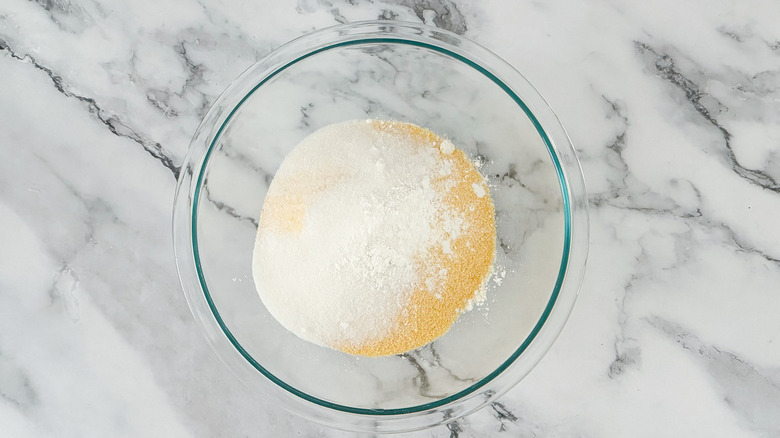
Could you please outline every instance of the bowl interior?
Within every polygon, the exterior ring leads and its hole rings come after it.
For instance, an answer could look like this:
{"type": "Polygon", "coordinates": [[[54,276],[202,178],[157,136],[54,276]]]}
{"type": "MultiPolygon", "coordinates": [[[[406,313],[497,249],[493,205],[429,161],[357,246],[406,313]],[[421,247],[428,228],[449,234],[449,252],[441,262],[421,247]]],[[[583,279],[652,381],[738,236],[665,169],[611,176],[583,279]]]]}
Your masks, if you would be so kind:
{"type": "Polygon", "coordinates": [[[526,111],[513,91],[478,65],[439,48],[418,43],[374,40],[331,45],[297,58],[256,87],[235,109],[214,139],[201,174],[197,177],[193,208],[193,243],[200,281],[212,311],[236,349],[261,378],[268,378],[298,397],[339,410],[385,414],[414,412],[447,403],[482,385],[512,363],[532,339],[555,300],[566,240],[565,209],[561,172],[536,121],[526,111]],[[399,120],[419,124],[452,141],[479,165],[490,186],[496,209],[497,238],[496,269],[485,304],[461,316],[449,332],[431,344],[404,355],[380,358],[356,357],[310,344],[290,333],[266,311],[255,289],[251,267],[256,228],[267,189],[285,155],[305,136],[325,125],[345,120],[366,118],[399,120]]]}

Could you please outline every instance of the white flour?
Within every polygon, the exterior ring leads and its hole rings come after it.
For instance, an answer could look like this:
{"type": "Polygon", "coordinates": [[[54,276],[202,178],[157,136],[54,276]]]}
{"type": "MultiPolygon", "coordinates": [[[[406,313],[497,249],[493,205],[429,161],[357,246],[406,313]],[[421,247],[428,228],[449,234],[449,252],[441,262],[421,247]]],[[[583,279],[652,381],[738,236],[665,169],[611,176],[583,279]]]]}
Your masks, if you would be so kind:
{"type": "MultiPolygon", "coordinates": [[[[437,283],[435,278],[420,279],[419,260],[432,246],[440,246],[444,253],[451,252],[450,243],[469,227],[464,218],[442,203],[443,194],[432,185],[435,175],[448,175],[452,170],[436,149],[416,145],[401,136],[376,129],[371,121],[350,121],[324,127],[303,140],[284,161],[271,184],[261,220],[254,252],[253,273],[260,297],[271,314],[288,329],[303,339],[334,349],[345,343],[358,344],[387,336],[402,316],[414,288],[422,284],[430,291],[437,283]],[[293,220],[268,206],[274,203],[295,207],[297,214],[293,220]]],[[[443,154],[451,153],[455,148],[448,140],[439,145],[443,154]]]]}

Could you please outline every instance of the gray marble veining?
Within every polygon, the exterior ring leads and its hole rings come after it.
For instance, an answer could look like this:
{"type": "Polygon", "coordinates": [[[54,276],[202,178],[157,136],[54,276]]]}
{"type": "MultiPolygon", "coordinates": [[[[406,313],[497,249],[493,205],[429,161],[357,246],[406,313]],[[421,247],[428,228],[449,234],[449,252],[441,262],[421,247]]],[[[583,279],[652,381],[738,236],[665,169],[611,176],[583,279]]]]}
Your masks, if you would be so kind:
{"type": "MultiPolygon", "coordinates": [[[[214,99],[237,74],[287,40],[336,23],[379,18],[425,22],[467,36],[495,51],[528,77],[557,112],[579,152],[589,190],[592,226],[590,260],[579,302],[557,343],[534,371],[498,402],[468,417],[412,436],[457,437],[482,436],[766,436],[780,436],[780,248],[780,39],[780,5],[770,1],[549,2],[300,0],[296,2],[59,0],[9,0],[0,6],[0,217],[0,418],[5,436],[328,436],[343,435],[289,415],[252,394],[230,375],[203,342],[180,292],[171,251],[169,218],[175,180],[192,134],[214,99]]],[[[410,366],[424,387],[425,369],[411,357],[410,366]]],[[[512,169],[503,169],[497,178],[512,180],[512,169]]],[[[301,107],[302,124],[312,111],[301,107]]],[[[236,209],[233,216],[253,220],[236,209]]],[[[215,196],[214,208],[225,208],[215,196]]]]}

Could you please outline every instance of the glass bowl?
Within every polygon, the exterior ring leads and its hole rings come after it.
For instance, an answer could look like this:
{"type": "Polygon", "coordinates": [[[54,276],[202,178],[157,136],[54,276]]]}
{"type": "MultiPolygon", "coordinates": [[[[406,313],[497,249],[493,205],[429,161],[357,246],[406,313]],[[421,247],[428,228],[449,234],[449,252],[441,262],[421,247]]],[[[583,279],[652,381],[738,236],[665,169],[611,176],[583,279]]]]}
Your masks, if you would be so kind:
{"type": "Polygon", "coordinates": [[[416,24],[383,21],[348,24],[317,31],[286,44],[244,72],[216,101],[195,133],[178,182],[173,215],[174,250],[181,283],[193,315],[218,357],[250,388],[283,408],[313,421],[341,429],[379,433],[417,430],[456,419],[491,402],[523,378],[544,355],[562,328],[574,304],[584,270],[588,241],[587,205],[581,169],[565,131],[542,97],[516,70],[486,49],[451,32],[416,24]],[[433,343],[406,354],[379,358],[353,356],[305,342],[283,328],[266,310],[255,289],[251,266],[256,229],[267,189],[285,155],[305,136],[325,125],[345,120],[370,118],[403,121],[420,125],[456,143],[477,165],[489,183],[496,210],[496,274],[490,282],[486,303],[460,317],[450,331],[433,343]]]}

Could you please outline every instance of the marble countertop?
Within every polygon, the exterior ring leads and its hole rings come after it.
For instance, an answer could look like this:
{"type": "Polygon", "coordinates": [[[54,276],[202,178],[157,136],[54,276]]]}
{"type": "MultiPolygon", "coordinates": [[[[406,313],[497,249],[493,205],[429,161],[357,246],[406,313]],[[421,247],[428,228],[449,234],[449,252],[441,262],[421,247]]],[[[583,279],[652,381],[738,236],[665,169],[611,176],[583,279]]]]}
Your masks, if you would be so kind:
{"type": "Polygon", "coordinates": [[[286,413],[251,393],[222,365],[203,340],[181,294],[172,253],[170,216],[175,180],[193,131],[214,99],[241,71],[289,39],[336,23],[378,18],[426,22],[472,38],[508,60],[533,83],[558,114],[580,155],[591,203],[591,254],[579,300],[558,341],[536,369],[497,403],[451,424],[409,436],[470,437],[780,436],[780,173],[780,3],[769,1],[553,2],[300,0],[296,2],[220,0],[125,1],[115,0],[9,0],[0,5],[0,412],[3,435],[10,437],[217,437],[344,436],[286,413]]]}

